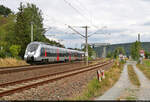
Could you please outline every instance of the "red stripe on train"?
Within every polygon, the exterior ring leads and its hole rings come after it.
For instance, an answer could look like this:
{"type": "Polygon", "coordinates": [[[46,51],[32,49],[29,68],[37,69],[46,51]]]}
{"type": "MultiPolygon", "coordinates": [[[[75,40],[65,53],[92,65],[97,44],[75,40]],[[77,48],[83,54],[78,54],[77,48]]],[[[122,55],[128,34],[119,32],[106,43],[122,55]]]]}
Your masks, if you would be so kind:
{"type": "Polygon", "coordinates": [[[47,57],[47,53],[45,48],[45,57],[47,57]]]}
{"type": "Polygon", "coordinates": [[[57,49],[57,61],[59,61],[59,49],[57,49]]]}

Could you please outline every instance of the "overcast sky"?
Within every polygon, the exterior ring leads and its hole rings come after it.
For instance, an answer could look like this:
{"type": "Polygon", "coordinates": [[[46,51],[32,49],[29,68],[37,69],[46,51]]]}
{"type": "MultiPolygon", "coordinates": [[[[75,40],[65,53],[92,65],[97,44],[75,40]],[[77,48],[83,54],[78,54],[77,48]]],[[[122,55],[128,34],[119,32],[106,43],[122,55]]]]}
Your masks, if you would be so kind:
{"type": "Polygon", "coordinates": [[[113,44],[118,43],[125,43],[132,42],[136,41],[138,33],[142,34],[141,35],[141,41],[150,41],[150,0],[0,0],[0,4],[2,4],[10,8],[16,13],[18,10],[18,8],[21,1],[24,4],[28,3],[27,2],[36,4],[42,11],[44,20],[44,27],[46,28],[50,27],[53,28],[47,31],[46,35],[50,35],[51,39],[57,39],[63,44],[67,47],[77,48],[81,48],[81,43],[85,42],[84,38],[83,38],[67,27],[67,25],[74,26],[74,28],[82,34],[85,34],[85,29],[77,26],[84,26],[86,25],[89,26],[88,31],[89,35],[95,32],[97,32],[87,40],[90,43],[109,43],[113,44]]]}

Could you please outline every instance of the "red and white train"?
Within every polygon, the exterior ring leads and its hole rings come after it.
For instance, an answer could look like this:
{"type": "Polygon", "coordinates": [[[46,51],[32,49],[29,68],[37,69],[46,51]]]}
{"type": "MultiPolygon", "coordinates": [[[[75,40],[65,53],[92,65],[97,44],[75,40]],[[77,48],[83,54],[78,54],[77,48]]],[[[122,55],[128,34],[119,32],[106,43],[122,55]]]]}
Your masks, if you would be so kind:
{"type": "Polygon", "coordinates": [[[82,51],[72,50],[64,48],[63,48],[52,46],[46,43],[40,42],[32,42],[30,43],[29,43],[27,47],[25,52],[24,59],[28,62],[53,62],[68,61],[83,60],[85,53],[82,51]]]}

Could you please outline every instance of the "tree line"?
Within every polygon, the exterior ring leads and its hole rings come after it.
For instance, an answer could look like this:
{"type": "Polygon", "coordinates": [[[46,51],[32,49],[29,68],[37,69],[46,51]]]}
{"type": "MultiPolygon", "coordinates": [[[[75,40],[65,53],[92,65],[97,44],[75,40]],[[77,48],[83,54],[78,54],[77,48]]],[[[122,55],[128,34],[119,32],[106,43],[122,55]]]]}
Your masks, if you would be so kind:
{"type": "MultiPolygon", "coordinates": [[[[135,41],[137,42],[134,42],[131,46],[130,50],[132,59],[138,61],[141,56],[140,54],[140,50],[144,50],[143,49],[141,46],[141,42],[139,41],[135,41]]],[[[121,54],[125,55],[125,51],[124,48],[120,47],[116,48],[113,52],[108,52],[107,55],[108,58],[118,58],[119,54],[121,54]]],[[[145,58],[150,58],[150,52],[145,51],[144,54],[145,52],[145,58]]]]}
{"type": "Polygon", "coordinates": [[[106,57],[111,58],[116,58],[114,59],[118,58],[119,54],[121,54],[125,55],[125,53],[124,49],[125,48],[119,47],[113,50],[115,51],[112,52],[108,52],[106,57]]]}
{"type": "Polygon", "coordinates": [[[13,12],[8,8],[2,5],[0,5],[0,57],[4,58],[5,57],[14,57],[23,58],[27,44],[29,44],[31,41],[31,23],[33,23],[33,35],[34,41],[38,41],[50,43],[52,45],[58,46],[60,47],[64,47],[64,46],[57,42],[48,40],[44,35],[44,34],[46,31],[46,30],[43,26],[43,22],[42,11],[34,4],[27,3],[26,5],[20,3],[20,5],[18,9],[19,10],[16,14],[13,12]]]}

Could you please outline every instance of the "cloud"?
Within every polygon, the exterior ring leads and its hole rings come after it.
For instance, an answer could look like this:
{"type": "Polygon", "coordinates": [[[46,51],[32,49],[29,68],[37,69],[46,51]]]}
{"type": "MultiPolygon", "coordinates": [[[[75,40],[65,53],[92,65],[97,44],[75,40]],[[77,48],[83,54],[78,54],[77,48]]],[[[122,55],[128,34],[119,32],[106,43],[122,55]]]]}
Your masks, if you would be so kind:
{"type": "Polygon", "coordinates": [[[150,26],[150,22],[146,22],[142,25],[146,26],[150,26]]]}
{"type": "Polygon", "coordinates": [[[143,1],[150,2],[150,0],[141,0],[143,1]]]}
{"type": "MultiPolygon", "coordinates": [[[[51,35],[56,35],[52,37],[59,40],[65,40],[61,43],[65,44],[65,46],[70,47],[79,47],[80,49],[80,45],[84,42],[84,38],[81,37],[77,34],[71,34],[75,32],[68,28],[67,25],[76,26],[83,26],[87,25],[89,26],[88,30],[88,34],[91,34],[100,29],[97,33],[89,38],[88,41],[93,43],[96,42],[102,42],[119,43],[132,42],[136,40],[137,38],[137,34],[140,33],[141,35],[142,41],[150,41],[149,39],[149,35],[150,29],[149,30],[150,20],[150,11],[149,13],[150,7],[148,2],[150,1],[150,0],[65,0],[70,3],[73,7],[69,6],[64,0],[13,0],[13,2],[10,0],[0,0],[0,3],[10,8],[14,11],[16,12],[18,11],[19,3],[22,2],[25,4],[27,2],[33,3],[35,4],[42,10],[44,19],[44,27],[51,27],[54,29],[50,29],[46,34],[51,35]],[[103,25],[108,27],[106,29],[102,29],[103,25]],[[107,34],[111,34],[112,35],[107,35],[107,34]]],[[[85,35],[85,29],[77,27],[73,27],[82,34],[85,35]]],[[[51,37],[53,36],[48,36],[51,37]]]]}

